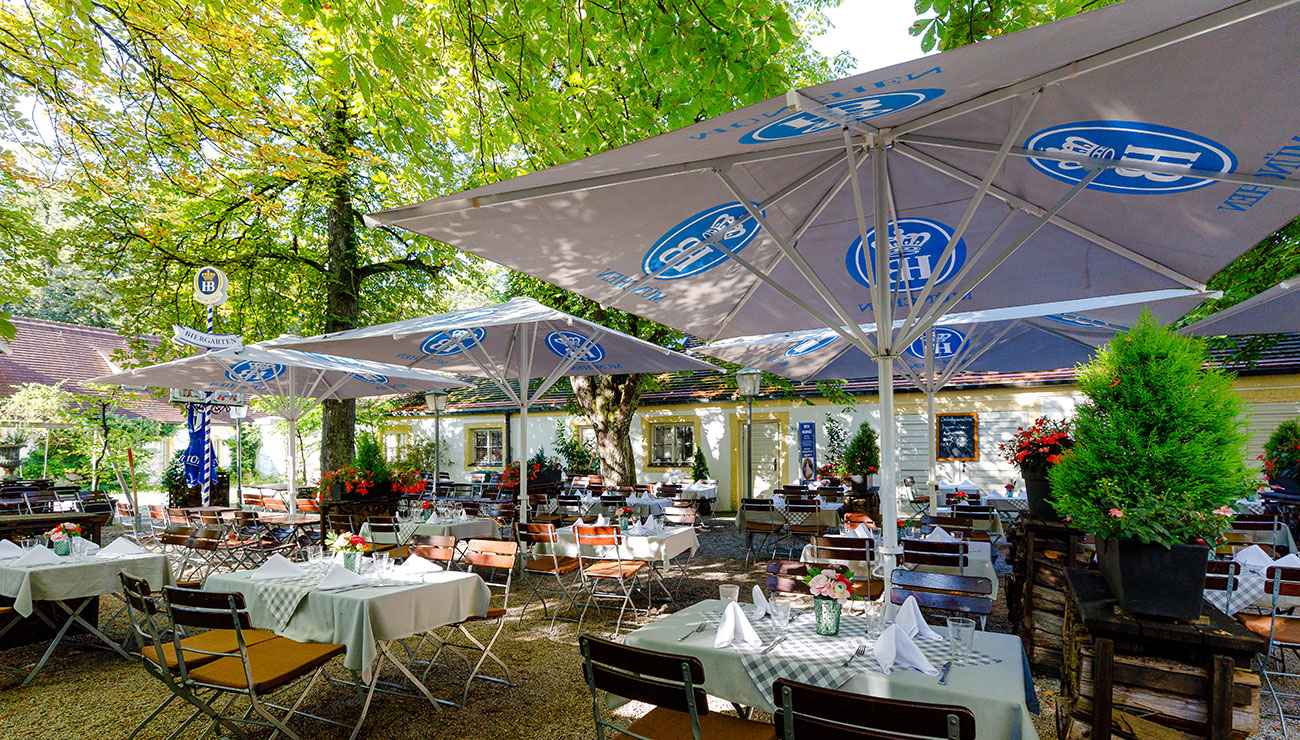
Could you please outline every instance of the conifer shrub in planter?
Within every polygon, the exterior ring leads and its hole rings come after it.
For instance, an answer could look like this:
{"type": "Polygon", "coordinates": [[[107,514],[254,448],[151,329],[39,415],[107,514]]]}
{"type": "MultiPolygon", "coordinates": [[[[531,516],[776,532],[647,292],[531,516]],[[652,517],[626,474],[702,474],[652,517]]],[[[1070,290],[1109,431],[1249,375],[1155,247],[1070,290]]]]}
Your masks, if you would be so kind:
{"type": "Polygon", "coordinates": [[[1264,454],[1257,458],[1263,461],[1264,473],[1272,490],[1282,493],[1300,494],[1300,418],[1282,422],[1270,436],[1264,447],[1264,454]]]}
{"type": "Polygon", "coordinates": [[[1103,348],[1092,362],[1079,368],[1078,385],[1087,400],[1078,406],[1073,423],[1074,444],[1049,471],[1056,511],[1078,528],[1097,536],[1100,571],[1126,611],[1149,616],[1195,620],[1200,614],[1209,549],[1230,524],[1233,513],[1228,504],[1251,489],[1251,476],[1242,462],[1247,436],[1241,399],[1231,390],[1231,374],[1204,367],[1207,357],[1202,341],[1185,337],[1157,324],[1154,316],[1145,310],[1136,325],[1103,348]]]}
{"type": "Polygon", "coordinates": [[[856,434],[845,448],[843,462],[845,475],[851,482],[852,490],[857,493],[867,493],[870,488],[873,475],[878,472],[880,453],[876,433],[868,422],[863,422],[856,434]]]}

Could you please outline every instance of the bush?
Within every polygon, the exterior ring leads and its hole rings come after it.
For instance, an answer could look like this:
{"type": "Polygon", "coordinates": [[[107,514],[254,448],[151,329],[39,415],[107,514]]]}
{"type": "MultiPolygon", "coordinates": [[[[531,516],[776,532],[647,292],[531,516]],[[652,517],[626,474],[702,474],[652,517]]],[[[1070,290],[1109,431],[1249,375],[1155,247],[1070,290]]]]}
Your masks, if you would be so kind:
{"type": "Polygon", "coordinates": [[[1078,374],[1078,385],[1087,400],[1078,407],[1073,426],[1075,443],[1049,471],[1056,510],[1080,529],[1100,536],[1128,538],[1168,546],[1215,540],[1227,525],[1233,511],[1226,505],[1252,489],[1251,477],[1242,462],[1247,438],[1242,402],[1232,390],[1230,373],[1203,369],[1207,358],[1203,343],[1159,326],[1150,311],[1145,311],[1131,331],[1118,335],[1078,374]]]}
{"type": "Polygon", "coordinates": [[[1264,454],[1257,459],[1262,460],[1265,474],[1270,480],[1293,479],[1300,478],[1300,418],[1282,422],[1270,436],[1264,447],[1264,454]]]}
{"type": "Polygon", "coordinates": [[[693,481],[705,480],[710,478],[710,471],[705,457],[701,448],[697,446],[692,462],[691,477],[693,481]]]}
{"type": "Polygon", "coordinates": [[[559,457],[563,470],[573,473],[589,472],[599,470],[599,464],[594,450],[591,444],[579,435],[570,433],[564,421],[556,421],[556,451],[559,457]]]}
{"type": "Polygon", "coordinates": [[[384,457],[382,449],[375,435],[366,433],[358,436],[355,456],[352,465],[360,470],[372,472],[374,483],[381,483],[388,482],[388,464],[384,457]]]}
{"type": "Polygon", "coordinates": [[[847,475],[864,476],[878,472],[880,452],[875,431],[868,422],[862,422],[857,433],[845,449],[843,465],[847,475]]]}

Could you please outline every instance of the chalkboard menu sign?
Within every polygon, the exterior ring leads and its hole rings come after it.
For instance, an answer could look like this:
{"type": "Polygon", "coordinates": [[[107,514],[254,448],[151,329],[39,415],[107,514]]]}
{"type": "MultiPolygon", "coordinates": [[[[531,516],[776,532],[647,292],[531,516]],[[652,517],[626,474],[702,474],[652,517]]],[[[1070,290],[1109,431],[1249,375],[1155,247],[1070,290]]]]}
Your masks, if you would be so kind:
{"type": "Polygon", "coordinates": [[[937,414],[937,460],[946,461],[978,461],[978,414],[937,414]]]}

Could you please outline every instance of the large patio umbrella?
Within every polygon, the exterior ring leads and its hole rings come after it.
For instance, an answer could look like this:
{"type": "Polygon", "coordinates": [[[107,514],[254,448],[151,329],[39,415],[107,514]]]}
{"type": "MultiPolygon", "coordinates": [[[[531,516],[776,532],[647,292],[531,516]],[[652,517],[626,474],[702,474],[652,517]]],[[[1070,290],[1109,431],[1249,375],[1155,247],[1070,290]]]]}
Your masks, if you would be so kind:
{"type": "Polygon", "coordinates": [[[1216,336],[1291,333],[1300,332],[1300,276],[1280,283],[1248,299],[1209,316],[1183,329],[1183,333],[1190,336],[1216,336]]]}
{"type": "Polygon", "coordinates": [[[255,345],[210,352],[178,360],[142,367],[95,379],[90,382],[105,385],[188,389],[207,392],[231,392],[250,395],[264,400],[274,412],[288,421],[289,507],[296,509],[297,475],[296,422],[322,401],[328,399],[340,400],[374,396],[417,393],[433,390],[468,386],[465,382],[433,372],[362,360],[255,345]]]}
{"type": "MultiPolygon", "coordinates": [[[[1031,306],[1013,313],[1044,311],[1043,315],[999,318],[1011,312],[1000,310],[967,314],[947,314],[926,334],[907,346],[896,361],[906,376],[926,397],[928,432],[928,483],[931,515],[937,514],[937,431],[935,421],[935,396],[957,376],[966,372],[1038,372],[1070,367],[1086,361],[1118,332],[1127,329],[1145,307],[1166,323],[1180,318],[1206,298],[1219,297],[1219,292],[1194,293],[1157,300],[1139,300],[1144,294],[1031,306]],[[1062,306],[1090,310],[1061,311],[1062,306]]],[[[843,340],[835,331],[825,328],[718,340],[695,351],[738,364],[757,368],[798,381],[838,380],[876,377],[876,363],[855,345],[843,340]]],[[[875,327],[863,324],[862,331],[870,333],[875,327]]],[[[890,421],[882,417],[882,427],[890,421]]]]}
{"type": "MultiPolygon", "coordinates": [[[[1176,287],[1202,288],[1210,276],[1300,212],[1300,183],[1293,174],[1300,161],[1300,82],[1293,73],[1300,64],[1300,0],[1147,0],[1122,3],[973,45],[802,90],[618,149],[470,191],[372,214],[368,223],[415,231],[589,297],[711,340],[770,332],[827,327],[877,360],[883,415],[891,416],[893,361],[944,314],[1176,287]]],[[[896,492],[895,435],[888,424],[882,431],[882,491],[896,492]]],[[[894,524],[895,496],[886,494],[883,551],[888,561],[899,552],[894,524]]]]}
{"type": "Polygon", "coordinates": [[[277,341],[278,346],[325,351],[409,366],[421,365],[452,373],[481,375],[495,383],[520,409],[520,517],[527,522],[527,412],[563,376],[718,370],[716,366],[606,327],[545,306],[530,298],[517,298],[505,303],[328,334],[318,337],[277,341]],[[540,384],[531,386],[533,378],[541,378],[540,384]]]}

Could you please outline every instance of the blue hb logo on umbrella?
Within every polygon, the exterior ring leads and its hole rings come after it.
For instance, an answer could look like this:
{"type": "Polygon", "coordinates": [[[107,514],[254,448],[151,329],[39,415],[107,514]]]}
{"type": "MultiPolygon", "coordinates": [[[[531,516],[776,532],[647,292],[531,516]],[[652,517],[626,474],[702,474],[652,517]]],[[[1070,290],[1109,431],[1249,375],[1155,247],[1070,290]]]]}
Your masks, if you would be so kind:
{"type": "MultiPolygon", "coordinates": [[[[826,105],[828,109],[844,114],[856,121],[863,121],[907,109],[934,99],[944,94],[943,89],[919,89],[907,91],[892,92],[841,100],[826,105]]],[[[801,111],[769,123],[742,136],[738,141],[743,144],[759,144],[804,136],[840,128],[841,124],[806,112],[801,111]]]]}
{"type": "MultiPolygon", "coordinates": [[[[906,281],[908,291],[921,291],[933,274],[935,286],[951,279],[965,262],[966,250],[964,239],[959,239],[947,261],[941,266],[937,265],[952,235],[952,228],[939,222],[920,218],[899,219],[902,236],[901,241],[894,232],[895,227],[891,223],[890,256],[890,278],[896,290],[902,287],[899,283],[906,281]]],[[[850,275],[863,286],[870,287],[869,275],[875,256],[875,228],[866,233],[870,250],[863,250],[861,237],[856,238],[850,246],[846,256],[846,267],[850,275]]]]}
{"type": "Polygon", "coordinates": [[[1042,316],[1043,319],[1056,323],[1072,326],[1094,329],[1110,329],[1119,330],[1123,327],[1119,327],[1102,320],[1071,312],[1042,316]]]}
{"type": "Polygon", "coordinates": [[[389,378],[386,376],[381,374],[361,373],[348,373],[353,377],[362,381],[378,385],[385,385],[389,383],[389,378]]]}
{"type": "MultiPolygon", "coordinates": [[[[933,329],[930,333],[934,339],[934,356],[935,360],[949,359],[958,353],[967,340],[964,333],[954,329],[943,327],[933,329]]],[[[925,359],[925,341],[927,335],[923,334],[907,347],[907,352],[920,359],[925,359]]]]}
{"type": "Polygon", "coordinates": [[[279,377],[287,371],[287,365],[247,360],[233,365],[226,373],[226,377],[234,381],[251,384],[260,384],[279,377]]]}
{"type": "Polygon", "coordinates": [[[545,341],[547,347],[556,355],[566,359],[574,359],[578,362],[595,364],[603,361],[605,357],[605,352],[599,343],[579,333],[570,331],[553,331],[546,336],[545,341]]]}
{"type": "Polygon", "coordinates": [[[783,356],[790,357],[799,357],[816,351],[834,342],[837,337],[834,335],[825,337],[808,339],[800,342],[786,351],[783,356]]]}
{"type": "Polygon", "coordinates": [[[481,327],[470,330],[462,329],[456,329],[440,332],[430,336],[423,341],[419,350],[425,355],[446,356],[458,354],[480,344],[484,338],[486,333],[481,327]]]}
{"type": "MultiPolygon", "coordinates": [[[[1212,185],[1217,181],[1191,175],[1178,174],[1180,170],[1194,169],[1226,173],[1234,171],[1237,163],[1235,155],[1225,146],[1208,138],[1182,130],[1148,123],[1117,121],[1087,121],[1055,126],[1032,135],[1025,144],[1026,149],[1083,157],[1167,168],[1174,171],[1158,173],[1132,167],[1115,166],[1103,171],[1087,187],[1092,190],[1134,194],[1183,192],[1212,185]]],[[[1083,179],[1089,171],[1082,163],[1030,157],[1029,161],[1038,170],[1056,179],[1073,184],[1083,179]]]]}
{"type": "Polygon", "coordinates": [[[739,252],[759,233],[760,227],[750,216],[744,205],[738,202],[718,205],[689,217],[659,238],[644,257],[642,269],[648,275],[672,263],[671,267],[656,276],[658,280],[675,280],[699,274],[726,261],[729,255],[711,245],[720,244],[730,252],[739,252]],[[705,242],[711,246],[700,248],[705,242]]]}

